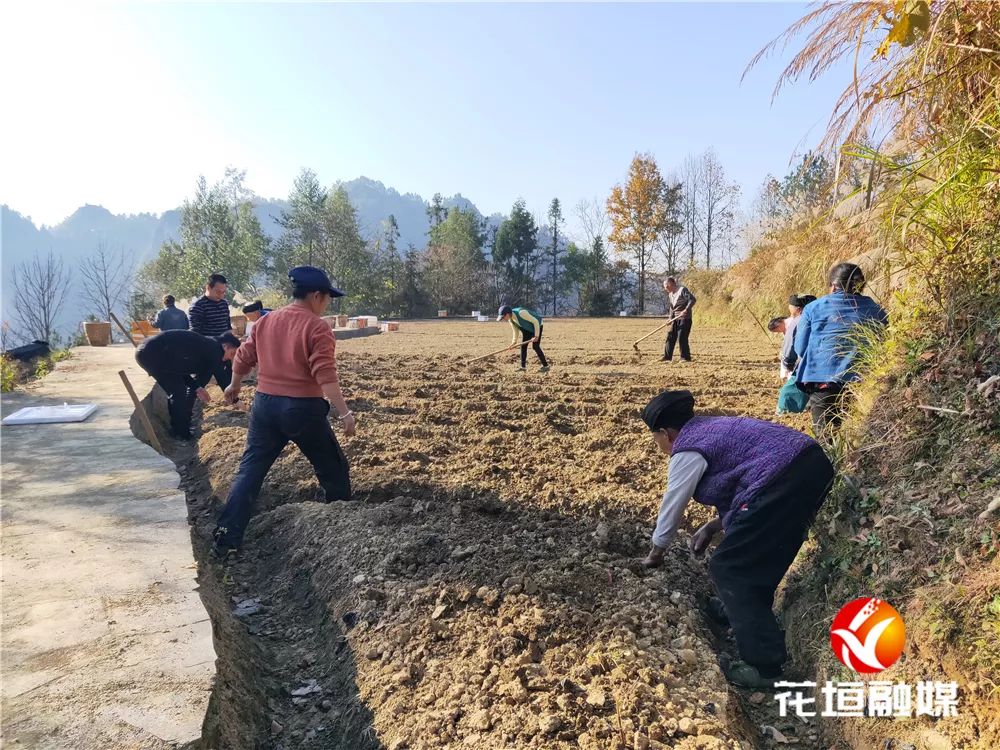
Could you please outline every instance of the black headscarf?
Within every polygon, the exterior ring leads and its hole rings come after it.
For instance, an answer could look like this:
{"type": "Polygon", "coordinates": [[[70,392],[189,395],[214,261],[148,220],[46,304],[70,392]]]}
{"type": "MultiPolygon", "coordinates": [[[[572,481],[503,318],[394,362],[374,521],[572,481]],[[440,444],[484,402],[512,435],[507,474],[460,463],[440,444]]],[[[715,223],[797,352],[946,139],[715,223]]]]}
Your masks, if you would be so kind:
{"type": "Polygon", "coordinates": [[[655,397],[647,404],[642,413],[642,418],[652,433],[662,429],[671,428],[678,429],[693,417],[693,412],[695,400],[692,394],[686,390],[666,390],[655,397]]]}

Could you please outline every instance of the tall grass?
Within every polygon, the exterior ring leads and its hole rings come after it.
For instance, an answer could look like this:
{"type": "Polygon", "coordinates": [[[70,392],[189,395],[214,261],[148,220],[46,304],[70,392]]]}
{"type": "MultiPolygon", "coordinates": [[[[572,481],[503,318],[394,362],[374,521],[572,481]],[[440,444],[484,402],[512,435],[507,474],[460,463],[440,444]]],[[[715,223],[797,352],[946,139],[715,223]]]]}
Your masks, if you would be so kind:
{"type": "MultiPolygon", "coordinates": [[[[995,517],[977,518],[1000,485],[1000,411],[996,397],[982,394],[976,386],[1000,369],[1000,2],[899,0],[892,2],[823,3],[760,54],[805,33],[805,41],[777,85],[803,77],[814,78],[845,57],[853,59],[855,72],[834,108],[825,144],[836,152],[869,163],[864,212],[851,217],[831,214],[824,222],[784,227],[725,284],[735,289],[741,278],[761,280],[772,296],[781,284],[766,275],[794,247],[794,274],[811,274],[834,260],[860,260],[881,302],[889,309],[891,324],[886,337],[859,330],[863,382],[853,389],[853,405],[836,450],[844,481],[815,524],[815,542],[789,593],[800,608],[788,624],[793,643],[814,668],[829,670],[837,667],[828,649],[812,650],[810,644],[821,642],[837,604],[860,590],[876,592],[903,607],[912,644],[902,672],[912,676],[944,669],[966,689],[964,709],[971,728],[940,724],[964,748],[1000,747],[995,708],[1000,686],[1000,627],[982,624],[1000,622],[1000,534],[995,517]]],[[[868,720],[861,746],[881,743],[888,730],[895,741],[903,741],[905,728],[898,725],[886,730],[868,720]]]]}

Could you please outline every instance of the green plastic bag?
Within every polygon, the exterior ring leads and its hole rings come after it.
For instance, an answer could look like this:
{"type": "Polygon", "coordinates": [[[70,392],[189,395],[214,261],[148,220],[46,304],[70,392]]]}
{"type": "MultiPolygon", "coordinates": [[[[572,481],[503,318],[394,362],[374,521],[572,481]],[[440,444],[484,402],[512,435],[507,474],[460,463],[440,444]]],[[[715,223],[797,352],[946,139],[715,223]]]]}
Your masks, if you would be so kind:
{"type": "Polygon", "coordinates": [[[797,388],[794,378],[789,378],[782,386],[778,393],[777,413],[800,413],[806,410],[809,396],[797,388]]]}

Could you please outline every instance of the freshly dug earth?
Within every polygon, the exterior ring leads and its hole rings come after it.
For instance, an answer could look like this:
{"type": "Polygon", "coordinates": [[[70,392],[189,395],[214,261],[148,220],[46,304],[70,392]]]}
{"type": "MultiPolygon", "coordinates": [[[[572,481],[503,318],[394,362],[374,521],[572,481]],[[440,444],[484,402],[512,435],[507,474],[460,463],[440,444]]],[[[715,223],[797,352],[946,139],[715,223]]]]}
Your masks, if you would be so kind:
{"type": "MultiPolygon", "coordinates": [[[[658,572],[640,568],[666,477],[666,458],[656,453],[638,413],[649,398],[665,387],[691,389],[702,412],[772,418],[777,385],[773,348],[761,333],[694,328],[694,363],[660,363],[659,336],[646,342],[641,358],[630,343],[658,324],[656,320],[547,321],[543,342],[553,370],[541,375],[531,352],[528,373],[517,372],[512,355],[467,366],[465,361],[507,343],[508,326],[455,322],[405,323],[400,332],[338,344],[342,385],[358,420],[357,436],[341,440],[351,462],[356,503],[322,504],[310,464],[290,446],[271,470],[239,559],[227,572],[206,564],[200,574],[217,630],[221,672],[205,734],[211,747],[336,748],[758,748],[766,745],[719,671],[716,651],[726,645],[705,627],[702,610],[709,588],[706,566],[677,543],[658,572]]],[[[178,449],[196,530],[196,548],[204,555],[213,523],[236,470],[245,441],[246,413],[217,403],[206,408],[196,449],[178,449]]],[[[812,730],[784,724],[781,731],[813,746],[812,730]]],[[[688,512],[687,531],[709,516],[695,505],[688,512]]]]}

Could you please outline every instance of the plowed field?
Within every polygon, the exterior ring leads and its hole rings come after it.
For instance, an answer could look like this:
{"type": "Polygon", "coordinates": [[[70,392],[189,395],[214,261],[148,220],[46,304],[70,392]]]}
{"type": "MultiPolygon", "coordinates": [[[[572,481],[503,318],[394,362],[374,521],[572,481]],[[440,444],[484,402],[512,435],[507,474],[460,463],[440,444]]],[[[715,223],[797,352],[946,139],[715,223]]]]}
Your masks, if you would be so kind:
{"type": "MultiPolygon", "coordinates": [[[[677,543],[663,568],[650,574],[640,567],[666,478],[666,459],[656,453],[638,413],[649,398],[665,387],[691,389],[702,412],[772,418],[777,386],[774,347],[760,332],[693,328],[693,362],[659,362],[663,338],[657,333],[635,354],[630,343],[662,321],[615,319],[547,321],[542,343],[553,367],[543,375],[529,350],[528,372],[518,372],[512,353],[470,365],[466,361],[508,343],[508,325],[458,322],[404,323],[400,332],[338,343],[342,385],[358,420],[357,436],[341,440],[350,460],[357,503],[319,504],[310,466],[294,447],[286,449],[266,482],[239,561],[226,573],[206,564],[201,577],[219,637],[220,673],[210,724],[217,747],[348,748],[752,748],[764,744],[720,673],[715,659],[727,642],[705,626],[701,608],[709,587],[705,565],[677,543]]],[[[235,473],[245,439],[246,413],[216,403],[206,408],[198,447],[179,450],[195,524],[196,547],[205,550],[211,526],[235,473]]],[[[687,530],[708,516],[695,505],[688,510],[687,530]]],[[[783,727],[808,744],[807,728],[783,727]]]]}

